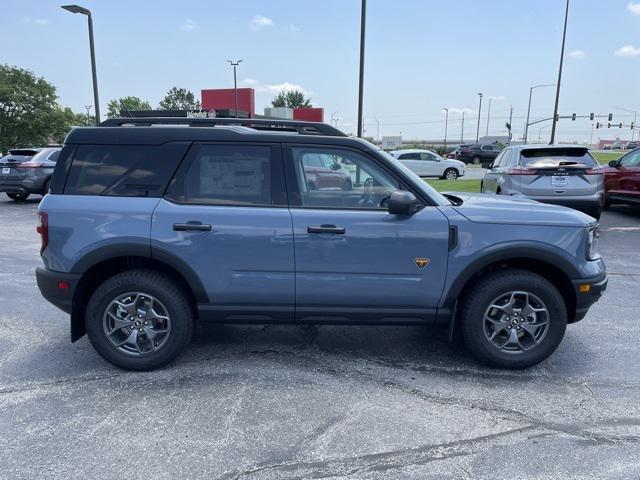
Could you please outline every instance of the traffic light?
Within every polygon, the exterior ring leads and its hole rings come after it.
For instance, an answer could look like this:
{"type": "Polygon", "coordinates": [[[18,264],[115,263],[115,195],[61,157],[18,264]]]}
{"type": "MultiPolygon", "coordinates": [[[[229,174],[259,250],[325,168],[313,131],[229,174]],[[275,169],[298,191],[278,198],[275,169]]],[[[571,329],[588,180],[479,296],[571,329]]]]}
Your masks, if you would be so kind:
{"type": "Polygon", "coordinates": [[[596,124],[596,129],[599,129],[601,124],[598,122],[596,124]]]}
{"type": "Polygon", "coordinates": [[[611,128],[611,124],[610,121],[607,125],[607,128],[611,128]]]}
{"type": "Polygon", "coordinates": [[[593,121],[594,119],[594,113],[590,113],[590,121],[593,121]]]}
{"type": "Polygon", "coordinates": [[[623,124],[621,123],[619,123],[619,128],[622,128],[623,124]]]}
{"type": "Polygon", "coordinates": [[[556,122],[557,121],[560,119],[560,115],[558,113],[555,118],[556,122]]]}
{"type": "Polygon", "coordinates": [[[630,127],[631,130],[635,129],[634,128],[634,122],[631,122],[630,127]]]}
{"type": "Polygon", "coordinates": [[[613,115],[614,114],[610,113],[608,115],[608,121],[612,121],[613,115]]]}
{"type": "Polygon", "coordinates": [[[574,121],[576,120],[576,113],[572,113],[571,120],[574,121]]]}

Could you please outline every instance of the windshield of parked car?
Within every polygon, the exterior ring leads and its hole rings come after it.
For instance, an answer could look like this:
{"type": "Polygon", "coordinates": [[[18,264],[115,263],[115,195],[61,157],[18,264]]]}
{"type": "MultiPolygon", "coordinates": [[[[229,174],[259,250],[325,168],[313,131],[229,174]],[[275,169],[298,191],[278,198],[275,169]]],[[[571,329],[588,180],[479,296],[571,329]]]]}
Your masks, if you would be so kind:
{"type": "Polygon", "coordinates": [[[541,148],[537,149],[525,149],[521,151],[520,158],[520,165],[529,168],[542,168],[557,167],[563,165],[584,165],[588,167],[596,167],[598,164],[586,148],[541,148]]]}

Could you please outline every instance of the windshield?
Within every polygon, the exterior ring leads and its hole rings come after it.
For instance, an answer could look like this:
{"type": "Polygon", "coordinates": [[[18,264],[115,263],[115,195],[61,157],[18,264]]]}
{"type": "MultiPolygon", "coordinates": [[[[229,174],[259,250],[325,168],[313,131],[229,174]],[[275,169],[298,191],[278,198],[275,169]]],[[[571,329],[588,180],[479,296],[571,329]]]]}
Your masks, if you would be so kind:
{"type": "Polygon", "coordinates": [[[520,165],[529,168],[544,168],[561,166],[561,164],[568,165],[577,164],[584,165],[588,167],[594,167],[598,164],[586,148],[542,148],[540,149],[523,149],[520,156],[520,165]]]}

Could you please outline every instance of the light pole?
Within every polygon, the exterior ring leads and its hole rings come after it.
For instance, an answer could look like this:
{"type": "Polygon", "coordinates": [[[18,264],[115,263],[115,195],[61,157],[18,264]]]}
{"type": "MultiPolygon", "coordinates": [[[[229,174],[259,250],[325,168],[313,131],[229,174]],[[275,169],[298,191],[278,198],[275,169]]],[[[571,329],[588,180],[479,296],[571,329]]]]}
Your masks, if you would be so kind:
{"type": "Polygon", "coordinates": [[[90,109],[93,107],[90,105],[85,105],[87,119],[86,121],[86,125],[89,126],[90,124],[90,109]]]}
{"type": "MultiPolygon", "coordinates": [[[[637,111],[632,110],[620,107],[617,107],[618,110],[627,111],[625,112],[633,113],[634,115],[634,120],[633,122],[635,127],[637,121],[637,111]]],[[[633,142],[635,137],[635,128],[632,130],[631,142],[633,142]]]]}
{"type": "Polygon", "coordinates": [[[373,117],[375,121],[377,126],[376,135],[376,142],[379,143],[380,124],[380,122],[379,121],[375,116],[373,117]]]}
{"type": "Polygon", "coordinates": [[[591,123],[591,133],[590,137],[589,148],[592,148],[593,142],[594,124],[595,123],[591,123]]]}
{"type": "Polygon", "coordinates": [[[95,55],[94,40],[92,18],[91,11],[83,7],[76,5],[65,5],[60,7],[74,14],[79,13],[87,16],[88,22],[89,40],[92,71],[93,88],[94,98],[94,106],[96,118],[96,124],[100,124],[100,111],[98,90],[95,55]]]}
{"type": "Polygon", "coordinates": [[[464,142],[464,125],[465,117],[465,113],[463,110],[462,114],[461,125],[461,144],[465,143],[464,142]]]}
{"type": "Polygon", "coordinates": [[[479,99],[479,105],[478,114],[477,125],[476,144],[479,142],[479,137],[480,119],[482,103],[483,93],[478,93],[479,99]]]}
{"type": "Polygon", "coordinates": [[[526,121],[525,128],[524,136],[523,140],[525,144],[527,143],[528,135],[529,122],[530,118],[530,114],[532,98],[532,91],[537,88],[544,87],[548,87],[555,86],[555,84],[538,84],[540,85],[535,85],[531,87],[530,88],[530,92],[528,106],[526,121]]]}
{"type": "Polygon", "coordinates": [[[447,138],[448,124],[448,117],[449,109],[444,107],[443,106],[443,110],[446,112],[445,123],[444,143],[444,147],[445,153],[446,155],[447,138]]]}
{"type": "Polygon", "coordinates": [[[230,60],[227,60],[229,64],[233,67],[234,83],[234,96],[235,114],[235,118],[238,118],[238,102],[237,79],[236,70],[237,66],[244,60],[241,60],[241,59],[234,62],[230,60]]]}
{"type": "Polygon", "coordinates": [[[361,138],[363,133],[363,92],[364,70],[365,40],[366,12],[366,0],[361,0],[361,14],[360,37],[360,51],[359,74],[359,83],[358,106],[357,136],[361,138]]]}
{"type": "Polygon", "coordinates": [[[488,100],[488,110],[486,126],[486,132],[485,136],[488,137],[489,129],[490,115],[491,109],[491,105],[492,97],[489,97],[488,100]]]}
{"type": "Polygon", "coordinates": [[[550,146],[555,142],[555,137],[558,113],[560,91],[562,74],[563,61],[565,45],[567,25],[568,18],[569,4],[569,0],[566,0],[563,34],[562,40],[560,60],[558,73],[558,77],[556,87],[556,94],[553,117],[552,120],[552,127],[550,141],[550,146]]]}

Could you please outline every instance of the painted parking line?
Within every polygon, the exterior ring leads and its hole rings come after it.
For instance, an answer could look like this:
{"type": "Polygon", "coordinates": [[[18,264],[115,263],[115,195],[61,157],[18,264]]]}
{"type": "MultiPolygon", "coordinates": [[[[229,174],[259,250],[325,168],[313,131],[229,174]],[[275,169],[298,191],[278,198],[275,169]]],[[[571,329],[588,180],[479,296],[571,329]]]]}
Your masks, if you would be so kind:
{"type": "Polygon", "coordinates": [[[608,228],[602,229],[602,231],[640,231],[640,227],[610,227],[608,228]]]}

